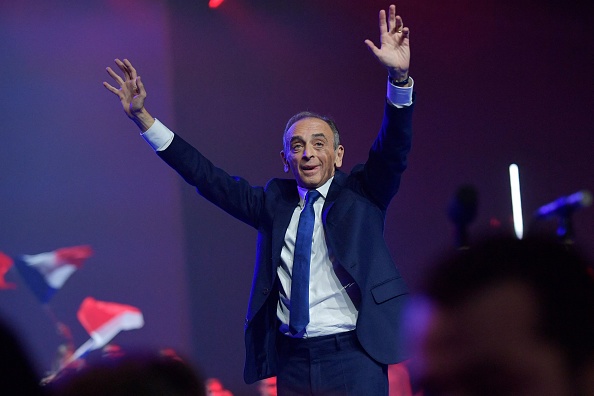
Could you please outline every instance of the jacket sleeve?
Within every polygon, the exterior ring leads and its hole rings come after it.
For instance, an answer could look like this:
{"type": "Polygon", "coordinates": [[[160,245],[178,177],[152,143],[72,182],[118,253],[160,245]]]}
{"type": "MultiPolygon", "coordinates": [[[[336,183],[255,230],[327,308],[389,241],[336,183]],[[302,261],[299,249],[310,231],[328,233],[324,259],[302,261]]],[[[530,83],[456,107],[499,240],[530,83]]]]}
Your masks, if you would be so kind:
{"type": "Polygon", "coordinates": [[[198,193],[217,206],[236,218],[257,229],[261,211],[264,206],[264,189],[260,187],[253,187],[243,178],[231,176],[221,169],[215,166],[196,149],[176,134],[168,148],[157,152],[159,156],[191,185],[196,187],[198,193]]]}
{"type": "Polygon", "coordinates": [[[361,186],[365,194],[383,210],[386,210],[391,200],[398,191],[402,174],[407,166],[407,157],[411,148],[412,138],[412,115],[414,103],[410,106],[398,108],[386,103],[382,127],[370,150],[368,159],[364,166],[360,176],[361,186]]]}

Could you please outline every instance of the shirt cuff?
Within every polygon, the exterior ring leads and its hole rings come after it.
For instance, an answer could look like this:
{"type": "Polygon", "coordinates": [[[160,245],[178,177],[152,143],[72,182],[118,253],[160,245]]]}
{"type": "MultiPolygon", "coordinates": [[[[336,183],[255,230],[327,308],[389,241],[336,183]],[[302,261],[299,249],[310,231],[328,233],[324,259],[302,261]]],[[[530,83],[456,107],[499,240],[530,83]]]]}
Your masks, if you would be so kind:
{"type": "Polygon", "coordinates": [[[148,130],[140,134],[150,145],[155,151],[162,151],[166,149],[171,143],[175,134],[170,130],[156,118],[154,123],[148,130]]]}
{"type": "Polygon", "coordinates": [[[412,77],[408,77],[412,85],[408,87],[399,87],[394,85],[390,83],[389,78],[387,85],[387,99],[390,104],[398,108],[412,105],[412,95],[413,91],[414,81],[412,77]]]}

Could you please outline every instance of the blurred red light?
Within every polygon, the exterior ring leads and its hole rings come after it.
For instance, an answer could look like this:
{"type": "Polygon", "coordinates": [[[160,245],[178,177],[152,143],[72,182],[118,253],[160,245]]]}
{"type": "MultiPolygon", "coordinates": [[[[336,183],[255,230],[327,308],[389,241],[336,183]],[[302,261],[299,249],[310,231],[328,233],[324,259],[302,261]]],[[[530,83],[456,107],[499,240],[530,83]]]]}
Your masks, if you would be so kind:
{"type": "Polygon", "coordinates": [[[215,8],[216,8],[222,4],[224,0],[209,0],[209,7],[214,9],[215,8]]]}

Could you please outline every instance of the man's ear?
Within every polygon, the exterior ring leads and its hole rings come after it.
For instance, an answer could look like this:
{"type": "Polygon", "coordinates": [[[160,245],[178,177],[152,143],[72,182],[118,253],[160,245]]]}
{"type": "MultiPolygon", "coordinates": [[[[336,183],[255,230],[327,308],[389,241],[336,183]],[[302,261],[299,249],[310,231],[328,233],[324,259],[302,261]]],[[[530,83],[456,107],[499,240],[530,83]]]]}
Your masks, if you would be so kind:
{"type": "Polygon", "coordinates": [[[284,150],[282,150],[281,149],[280,154],[284,167],[284,172],[287,173],[289,172],[289,165],[285,155],[284,150]]]}
{"type": "Polygon", "coordinates": [[[334,165],[335,163],[335,168],[339,168],[343,165],[342,164],[344,153],[344,147],[341,145],[339,145],[335,151],[336,156],[335,158],[334,165]]]}

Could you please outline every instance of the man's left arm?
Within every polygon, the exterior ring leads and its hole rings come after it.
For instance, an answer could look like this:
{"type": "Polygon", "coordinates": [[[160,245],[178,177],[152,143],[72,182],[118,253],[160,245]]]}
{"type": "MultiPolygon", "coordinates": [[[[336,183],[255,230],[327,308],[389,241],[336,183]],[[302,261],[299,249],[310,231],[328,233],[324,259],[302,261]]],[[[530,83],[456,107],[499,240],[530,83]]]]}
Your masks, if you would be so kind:
{"type": "Polygon", "coordinates": [[[369,157],[364,168],[362,181],[365,192],[380,208],[386,209],[389,203],[398,190],[401,176],[407,165],[407,155],[411,147],[412,128],[411,124],[413,105],[412,91],[414,82],[409,76],[410,54],[410,28],[405,27],[401,17],[396,14],[396,7],[391,5],[386,16],[386,11],[381,10],[379,14],[380,42],[379,48],[370,40],[364,40],[368,47],[388,72],[387,100],[382,128],[370,151],[369,157]]]}

